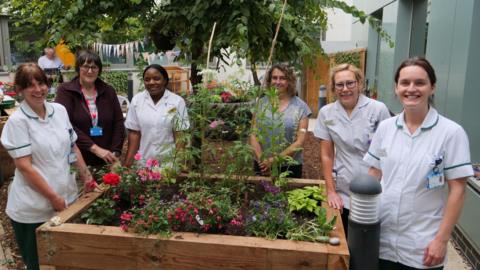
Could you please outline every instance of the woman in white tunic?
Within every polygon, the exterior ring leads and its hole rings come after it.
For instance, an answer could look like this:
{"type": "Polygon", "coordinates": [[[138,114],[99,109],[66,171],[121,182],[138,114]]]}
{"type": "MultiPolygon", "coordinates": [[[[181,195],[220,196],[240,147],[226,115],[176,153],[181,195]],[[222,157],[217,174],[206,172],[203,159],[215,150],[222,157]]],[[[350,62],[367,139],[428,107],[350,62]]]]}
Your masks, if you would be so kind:
{"type": "Polygon", "coordinates": [[[157,64],[153,64],[146,67],[143,74],[144,83],[146,90],[135,95],[132,100],[126,118],[125,125],[128,130],[128,147],[125,162],[125,166],[131,166],[137,151],[144,161],[151,159],[156,159],[162,162],[164,158],[170,154],[177,144],[177,147],[181,147],[179,140],[175,140],[180,134],[178,133],[189,128],[189,122],[185,102],[181,97],[166,89],[169,80],[167,71],[161,66],[157,64]]]}
{"type": "Polygon", "coordinates": [[[389,112],[385,104],[369,98],[362,94],[363,84],[363,76],[360,70],[351,64],[341,64],[332,69],[330,87],[337,97],[337,101],[322,107],[319,113],[314,131],[314,136],[321,139],[321,156],[322,170],[326,185],[329,206],[340,210],[345,232],[348,236],[347,227],[349,210],[349,184],[360,173],[367,173],[369,166],[362,160],[369,147],[370,141],[379,123],[390,116],[389,112]]]}
{"type": "Polygon", "coordinates": [[[75,165],[79,171],[80,177],[86,183],[93,178],[87,168],[75,143],[77,137],[71,125],[65,108],[59,104],[46,102],[46,97],[48,93],[47,77],[37,64],[27,63],[19,66],[15,78],[16,92],[24,97],[19,109],[14,112],[5,125],[0,139],[3,145],[13,159],[16,167],[14,178],[8,196],[6,211],[11,220],[15,235],[23,260],[29,269],[39,269],[36,245],[35,229],[55,215],[55,211],[61,211],[77,198],[77,188],[74,176],[70,171],[70,164],[75,165]]]}
{"type": "Polygon", "coordinates": [[[425,58],[413,58],[402,62],[395,75],[395,92],[404,109],[400,115],[382,122],[374,136],[370,147],[364,159],[371,166],[370,173],[381,180],[382,188],[380,212],[381,222],[380,247],[380,269],[443,269],[448,241],[454,226],[458,219],[463,205],[467,177],[474,175],[470,160],[469,143],[466,133],[458,124],[438,114],[432,106],[433,96],[436,89],[436,76],[433,68],[425,58]],[[448,196],[444,191],[448,185],[448,196]]]}

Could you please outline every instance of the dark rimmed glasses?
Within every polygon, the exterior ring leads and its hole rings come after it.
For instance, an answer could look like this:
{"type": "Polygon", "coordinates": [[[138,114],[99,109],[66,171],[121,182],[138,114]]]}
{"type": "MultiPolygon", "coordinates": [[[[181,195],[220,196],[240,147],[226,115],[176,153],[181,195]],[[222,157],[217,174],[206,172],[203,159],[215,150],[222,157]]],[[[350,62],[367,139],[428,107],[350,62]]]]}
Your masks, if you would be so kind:
{"type": "Polygon", "coordinates": [[[99,69],[99,67],[95,65],[83,65],[79,67],[81,68],[80,69],[83,71],[87,72],[91,70],[93,72],[97,72],[99,69]]]}
{"type": "Polygon", "coordinates": [[[339,82],[334,84],[335,89],[338,90],[342,90],[346,87],[348,89],[352,89],[356,86],[357,82],[358,81],[347,81],[343,82],[339,82]]]}

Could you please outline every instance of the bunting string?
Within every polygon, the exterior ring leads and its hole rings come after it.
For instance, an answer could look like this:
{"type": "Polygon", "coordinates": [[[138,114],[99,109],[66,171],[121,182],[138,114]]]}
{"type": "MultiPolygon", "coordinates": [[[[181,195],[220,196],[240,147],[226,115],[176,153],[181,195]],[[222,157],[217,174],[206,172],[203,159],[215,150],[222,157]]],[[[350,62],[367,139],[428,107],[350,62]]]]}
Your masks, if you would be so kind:
{"type": "Polygon", "coordinates": [[[132,41],[134,42],[129,42],[121,44],[107,44],[99,42],[95,42],[92,47],[95,52],[100,53],[100,52],[108,57],[112,56],[115,57],[130,55],[132,55],[136,52],[138,53],[140,50],[140,46],[144,51],[144,45],[143,41],[132,41]]]}

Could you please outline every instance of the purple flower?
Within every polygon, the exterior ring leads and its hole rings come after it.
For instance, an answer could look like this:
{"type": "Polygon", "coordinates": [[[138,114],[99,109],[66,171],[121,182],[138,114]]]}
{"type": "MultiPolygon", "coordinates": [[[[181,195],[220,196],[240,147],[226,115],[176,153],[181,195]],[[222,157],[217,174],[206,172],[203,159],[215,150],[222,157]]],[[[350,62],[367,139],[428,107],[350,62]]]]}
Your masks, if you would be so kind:
{"type": "Polygon", "coordinates": [[[273,185],[269,182],[265,181],[261,181],[261,183],[264,188],[266,192],[271,193],[274,195],[278,194],[281,190],[279,187],[273,185]]]}

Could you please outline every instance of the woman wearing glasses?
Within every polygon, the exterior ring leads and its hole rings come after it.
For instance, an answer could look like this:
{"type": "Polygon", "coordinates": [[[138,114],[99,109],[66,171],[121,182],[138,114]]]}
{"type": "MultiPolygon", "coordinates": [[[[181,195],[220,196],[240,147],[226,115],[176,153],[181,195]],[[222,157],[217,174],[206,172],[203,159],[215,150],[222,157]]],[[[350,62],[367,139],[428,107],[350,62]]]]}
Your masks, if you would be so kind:
{"type": "Polygon", "coordinates": [[[99,78],[102,70],[102,63],[100,57],[95,53],[88,51],[83,51],[78,55],[75,67],[77,75],[72,81],[62,84],[58,89],[55,101],[65,106],[67,110],[70,120],[78,136],[77,144],[88,166],[89,165],[98,167],[116,162],[121,153],[125,135],[124,119],[115,89],[99,78]]]}
{"type": "Polygon", "coordinates": [[[379,123],[383,120],[390,117],[389,111],[383,103],[369,98],[362,94],[363,84],[363,76],[360,70],[351,64],[341,64],[332,69],[330,86],[336,97],[336,101],[321,108],[318,115],[314,135],[321,140],[321,160],[323,176],[325,180],[329,206],[340,210],[345,231],[348,236],[347,229],[349,209],[349,183],[360,173],[367,174],[369,166],[363,161],[363,157],[367,151],[372,137],[379,123]]]}

